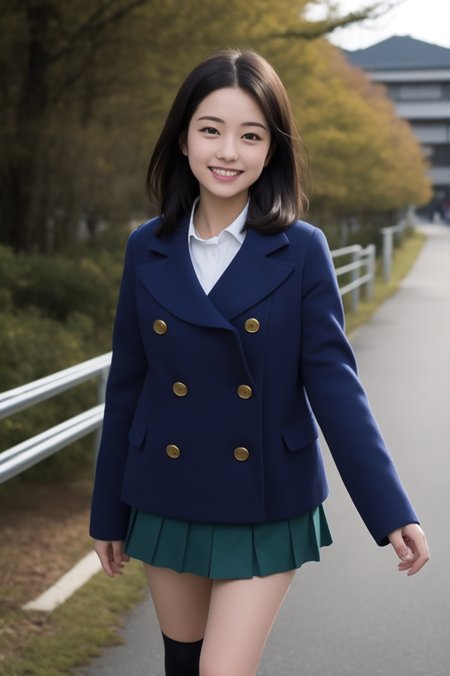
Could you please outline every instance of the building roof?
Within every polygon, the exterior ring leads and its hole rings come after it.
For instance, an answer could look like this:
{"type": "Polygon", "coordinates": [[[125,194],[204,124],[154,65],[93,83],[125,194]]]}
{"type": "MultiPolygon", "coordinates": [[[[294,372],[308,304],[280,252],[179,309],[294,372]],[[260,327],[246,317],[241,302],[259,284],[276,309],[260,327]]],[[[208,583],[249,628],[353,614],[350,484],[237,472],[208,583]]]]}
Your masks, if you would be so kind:
{"type": "Polygon", "coordinates": [[[343,50],[347,59],[351,64],[359,66],[366,70],[416,69],[445,68],[450,68],[450,49],[406,36],[394,36],[367,48],[353,51],[343,50]]]}

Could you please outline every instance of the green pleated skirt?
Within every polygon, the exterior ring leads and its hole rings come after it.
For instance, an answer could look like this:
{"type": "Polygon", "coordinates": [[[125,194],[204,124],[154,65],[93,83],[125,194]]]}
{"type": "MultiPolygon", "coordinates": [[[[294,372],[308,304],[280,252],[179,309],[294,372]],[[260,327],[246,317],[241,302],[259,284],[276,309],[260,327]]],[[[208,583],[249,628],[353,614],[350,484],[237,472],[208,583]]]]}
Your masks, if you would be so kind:
{"type": "Polygon", "coordinates": [[[186,572],[213,579],[230,579],[260,577],[298,568],[306,561],[320,561],[320,547],[331,545],[332,539],[323,507],[323,505],[299,516],[279,521],[256,524],[222,524],[192,521],[162,516],[140,510],[132,507],[127,535],[124,546],[127,555],[154,566],[170,568],[179,573],[186,572]]]}

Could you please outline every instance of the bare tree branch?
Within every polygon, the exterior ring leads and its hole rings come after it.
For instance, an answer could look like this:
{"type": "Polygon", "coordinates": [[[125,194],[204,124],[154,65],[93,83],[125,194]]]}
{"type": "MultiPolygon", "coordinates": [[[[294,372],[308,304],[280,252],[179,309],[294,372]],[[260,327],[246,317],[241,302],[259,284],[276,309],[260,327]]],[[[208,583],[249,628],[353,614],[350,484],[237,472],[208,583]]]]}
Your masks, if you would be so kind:
{"type": "Polygon", "coordinates": [[[310,21],[301,29],[268,35],[262,40],[267,40],[285,38],[294,38],[308,40],[316,39],[332,32],[337,29],[359,22],[370,19],[374,20],[385,14],[398,4],[398,2],[380,2],[369,6],[362,10],[356,12],[352,12],[343,17],[339,17],[335,16],[336,6],[329,3],[329,14],[326,19],[318,21],[310,21]]]}
{"type": "Polygon", "coordinates": [[[109,0],[101,6],[71,35],[67,39],[67,44],[62,47],[49,57],[48,62],[51,65],[58,61],[73,49],[79,41],[87,38],[94,39],[104,30],[108,27],[118,22],[134,10],[152,1],[153,0],[135,0],[126,4],[125,6],[118,8],[111,14],[107,16],[104,15],[116,4],[116,0],[109,0]]]}

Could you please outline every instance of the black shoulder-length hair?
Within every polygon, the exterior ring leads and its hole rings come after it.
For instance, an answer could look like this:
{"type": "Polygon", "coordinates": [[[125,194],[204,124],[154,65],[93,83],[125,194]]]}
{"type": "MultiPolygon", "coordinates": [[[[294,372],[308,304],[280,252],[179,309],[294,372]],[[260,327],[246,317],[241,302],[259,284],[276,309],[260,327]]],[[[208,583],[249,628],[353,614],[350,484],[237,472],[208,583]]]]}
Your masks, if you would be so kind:
{"type": "Polygon", "coordinates": [[[180,134],[187,130],[192,117],[202,100],[214,91],[224,88],[240,88],[252,95],[259,104],[270,126],[272,141],[275,141],[275,150],[269,162],[255,183],[249,187],[250,200],[248,216],[244,229],[255,228],[267,234],[283,231],[301,217],[306,199],[303,187],[307,169],[299,153],[301,145],[289,99],[283,84],[274,69],[262,56],[251,50],[227,50],[212,55],[197,66],[184,81],[174,101],[150,161],[147,177],[147,195],[157,203],[162,220],[156,235],[167,235],[176,229],[178,220],[190,212],[195,199],[199,194],[199,184],[189,166],[188,159],[181,151],[179,143],[180,134]]]}

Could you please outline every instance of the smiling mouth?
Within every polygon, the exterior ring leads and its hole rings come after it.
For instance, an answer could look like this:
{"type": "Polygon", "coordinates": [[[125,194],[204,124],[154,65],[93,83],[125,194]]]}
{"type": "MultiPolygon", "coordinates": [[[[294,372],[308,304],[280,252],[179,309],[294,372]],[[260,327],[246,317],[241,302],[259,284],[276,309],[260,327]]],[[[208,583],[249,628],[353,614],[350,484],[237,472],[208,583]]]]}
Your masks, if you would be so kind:
{"type": "Polygon", "coordinates": [[[241,172],[243,171],[228,170],[211,167],[209,167],[212,172],[217,175],[225,177],[234,177],[244,172],[241,172]]]}

